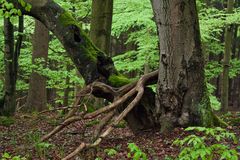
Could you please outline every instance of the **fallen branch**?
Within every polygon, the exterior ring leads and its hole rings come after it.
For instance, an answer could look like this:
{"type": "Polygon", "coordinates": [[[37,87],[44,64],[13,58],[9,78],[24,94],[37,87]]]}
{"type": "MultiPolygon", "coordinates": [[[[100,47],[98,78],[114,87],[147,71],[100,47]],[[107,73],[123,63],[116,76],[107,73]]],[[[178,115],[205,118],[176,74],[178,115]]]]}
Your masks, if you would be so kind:
{"type": "Polygon", "coordinates": [[[62,130],[64,128],[72,123],[74,123],[74,122],[82,120],[83,119],[79,116],[74,116],[76,117],[72,117],[65,120],[62,124],[58,126],[48,134],[42,137],[41,140],[42,141],[44,141],[48,139],[54,135],[55,134],[62,130]]]}
{"type": "MultiPolygon", "coordinates": [[[[107,136],[109,135],[116,125],[118,125],[121,120],[138,104],[142,97],[144,92],[144,86],[147,81],[148,80],[157,73],[155,72],[153,72],[149,74],[141,77],[134,88],[129,91],[126,95],[134,95],[134,92],[135,94],[137,90],[137,94],[136,96],[131,102],[119,115],[109,127],[103,133],[99,135],[93,143],[81,143],[79,147],[77,147],[74,151],[64,158],[63,159],[63,160],[67,160],[72,158],[78,154],[80,152],[85,149],[89,149],[90,148],[95,147],[100,144],[103,139],[107,136]]],[[[110,109],[108,108],[114,109],[120,104],[126,101],[129,98],[123,98],[125,95],[123,97],[117,100],[113,103],[112,103],[111,107],[108,106],[103,109],[100,109],[94,113],[90,116],[85,115],[85,118],[91,118],[99,114],[103,113],[108,110],[110,109]]],[[[105,117],[109,122],[110,119],[105,117]]],[[[109,114],[109,118],[110,116],[112,114],[109,114]]],[[[101,126],[102,128],[105,126],[101,126]]],[[[105,122],[104,122],[105,124],[107,123],[105,122]]]]}

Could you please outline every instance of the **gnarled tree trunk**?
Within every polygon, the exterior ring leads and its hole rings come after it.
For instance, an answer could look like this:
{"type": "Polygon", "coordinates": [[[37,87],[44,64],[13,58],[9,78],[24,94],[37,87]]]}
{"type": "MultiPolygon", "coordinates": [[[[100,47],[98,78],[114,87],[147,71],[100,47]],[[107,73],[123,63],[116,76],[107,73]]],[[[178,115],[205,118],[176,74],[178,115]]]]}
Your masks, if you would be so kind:
{"type": "Polygon", "coordinates": [[[173,129],[173,127],[178,126],[199,125],[210,126],[214,123],[206,88],[204,77],[204,59],[201,48],[199,26],[195,0],[152,0],[152,4],[154,12],[160,40],[160,58],[159,75],[157,91],[156,108],[157,106],[156,116],[159,120],[163,132],[173,129]]]}
{"type": "MultiPolygon", "coordinates": [[[[88,37],[83,31],[80,26],[70,13],[66,11],[53,1],[51,0],[42,1],[42,4],[35,0],[31,1],[27,1],[32,5],[31,11],[29,12],[23,10],[24,14],[32,16],[42,22],[49,30],[53,32],[63,45],[67,52],[70,57],[87,84],[97,81],[103,82],[110,85],[114,87],[120,87],[124,85],[129,83],[130,81],[119,73],[115,68],[112,59],[105,54],[105,53],[101,51],[92,43],[88,37]]],[[[148,91],[143,99],[140,104],[131,111],[126,118],[129,123],[130,127],[135,131],[147,128],[150,128],[155,126],[153,114],[155,105],[153,101],[148,101],[148,97],[152,97],[154,99],[155,94],[151,91],[148,91]]],[[[93,95],[101,97],[113,102],[114,96],[101,90],[94,90],[93,95]]],[[[19,3],[12,1],[16,7],[21,8],[19,3]]]]}

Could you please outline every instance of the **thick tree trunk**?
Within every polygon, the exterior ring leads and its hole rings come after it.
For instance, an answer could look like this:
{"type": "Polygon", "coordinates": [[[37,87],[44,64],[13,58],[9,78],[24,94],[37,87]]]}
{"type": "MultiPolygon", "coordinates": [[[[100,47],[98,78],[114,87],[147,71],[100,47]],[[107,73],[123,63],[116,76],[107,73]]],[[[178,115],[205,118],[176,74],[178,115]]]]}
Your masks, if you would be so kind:
{"type": "MultiPolygon", "coordinates": [[[[225,30],[225,50],[223,62],[223,70],[222,83],[222,87],[221,102],[222,106],[221,110],[224,112],[226,112],[228,109],[229,101],[229,71],[231,55],[232,47],[233,29],[234,25],[228,25],[225,30]]],[[[234,0],[228,0],[227,8],[227,12],[230,13],[233,11],[234,4],[234,0]]]]}
{"type": "Polygon", "coordinates": [[[201,48],[200,36],[198,19],[195,0],[187,1],[189,0],[152,0],[152,4],[155,16],[160,42],[160,58],[159,75],[157,91],[156,108],[157,106],[156,116],[159,120],[161,125],[161,130],[164,132],[172,129],[176,126],[198,125],[211,126],[213,123],[213,117],[208,99],[204,77],[204,59],[201,48]]]}
{"type": "MultiPolygon", "coordinates": [[[[27,102],[25,108],[28,111],[41,111],[47,108],[47,100],[46,83],[46,79],[44,76],[40,75],[33,70],[33,71],[30,77],[30,84],[28,93],[27,102]]],[[[49,32],[47,28],[40,22],[37,20],[35,20],[35,29],[33,37],[33,44],[32,63],[36,65],[36,60],[39,58],[43,58],[47,62],[48,50],[49,36],[49,32]]]]}

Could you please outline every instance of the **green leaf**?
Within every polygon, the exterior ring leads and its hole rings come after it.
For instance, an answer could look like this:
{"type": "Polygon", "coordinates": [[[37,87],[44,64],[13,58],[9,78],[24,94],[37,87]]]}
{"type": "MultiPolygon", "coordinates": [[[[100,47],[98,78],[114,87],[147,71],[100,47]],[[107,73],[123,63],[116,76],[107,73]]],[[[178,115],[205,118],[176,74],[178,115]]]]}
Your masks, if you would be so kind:
{"type": "Polygon", "coordinates": [[[6,152],[2,155],[3,158],[7,158],[7,159],[11,158],[10,154],[6,152]]]}

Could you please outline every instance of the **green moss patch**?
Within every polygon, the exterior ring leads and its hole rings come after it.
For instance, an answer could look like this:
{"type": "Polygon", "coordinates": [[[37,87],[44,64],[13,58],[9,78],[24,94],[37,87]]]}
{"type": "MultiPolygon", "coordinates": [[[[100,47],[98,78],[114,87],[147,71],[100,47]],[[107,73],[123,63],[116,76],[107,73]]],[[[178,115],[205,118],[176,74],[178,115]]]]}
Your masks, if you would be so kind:
{"type": "Polygon", "coordinates": [[[66,11],[60,15],[59,19],[61,23],[65,26],[72,25],[77,25],[78,27],[78,25],[73,17],[69,12],[66,11]]]}
{"type": "Polygon", "coordinates": [[[128,78],[122,75],[111,75],[108,79],[108,80],[112,86],[113,85],[115,87],[120,87],[124,85],[128,84],[132,82],[131,79],[128,78]]]}

